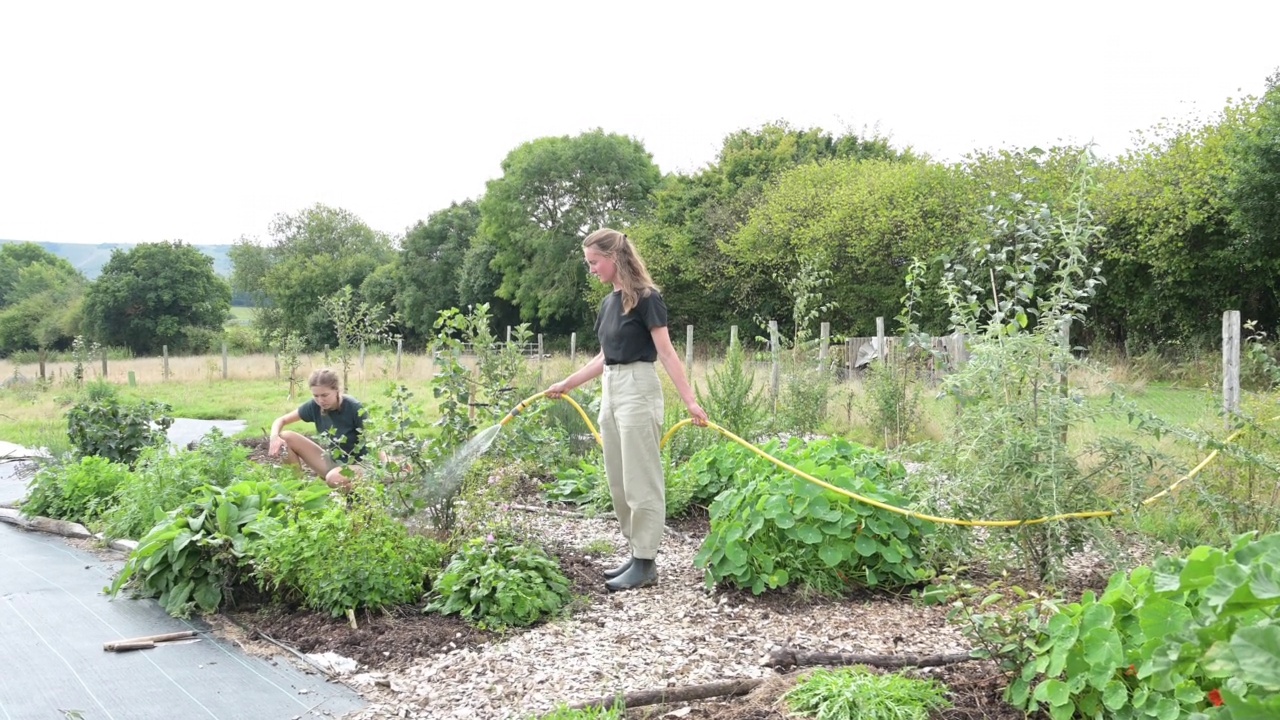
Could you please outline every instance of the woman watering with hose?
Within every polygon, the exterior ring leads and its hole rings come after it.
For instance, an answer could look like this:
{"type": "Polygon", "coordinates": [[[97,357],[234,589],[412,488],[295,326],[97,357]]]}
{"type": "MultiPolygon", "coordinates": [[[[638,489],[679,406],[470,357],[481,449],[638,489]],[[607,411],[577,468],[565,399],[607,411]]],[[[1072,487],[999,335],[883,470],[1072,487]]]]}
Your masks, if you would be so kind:
{"type": "Polygon", "coordinates": [[[630,559],[617,568],[605,571],[607,590],[616,591],[644,587],[657,583],[656,557],[665,526],[665,485],[660,445],[664,408],[662,387],[654,365],[660,360],[696,425],[705,425],[708,417],[697,401],[667,332],[667,307],[634,246],[623,233],[605,227],[590,234],[583,242],[583,253],[590,273],[615,289],[601,302],[595,326],[602,351],[567,378],[549,387],[545,394],[554,399],[601,375],[603,395],[598,419],[604,452],[604,463],[613,505],[631,552],[630,559]]]}

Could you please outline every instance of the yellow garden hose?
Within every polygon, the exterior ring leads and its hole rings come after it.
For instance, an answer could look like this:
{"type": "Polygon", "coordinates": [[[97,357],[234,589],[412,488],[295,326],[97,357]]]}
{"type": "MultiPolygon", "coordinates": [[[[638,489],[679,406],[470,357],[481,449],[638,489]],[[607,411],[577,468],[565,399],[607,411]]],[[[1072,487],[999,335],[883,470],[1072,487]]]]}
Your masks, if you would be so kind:
{"type": "MultiPolygon", "coordinates": [[[[935,516],[893,506],[835,486],[811,475],[773,456],[714,422],[708,421],[707,426],[729,439],[779,467],[811,483],[859,502],[887,511],[933,523],[975,527],[1015,527],[1039,524],[1060,520],[1102,518],[1122,515],[1123,511],[1111,510],[1065,513],[1023,520],[968,520],[935,516]]],[[[1219,455],[1219,450],[1215,449],[1190,471],[1162,491],[1143,500],[1139,505],[1144,507],[1172,492],[1182,483],[1195,477],[1219,455]]],[[[582,407],[566,393],[559,397],[569,402],[578,412],[599,444],[603,444],[601,437],[582,407]]],[[[531,396],[517,405],[499,424],[506,425],[534,401],[544,396],[545,392],[531,396]]],[[[689,417],[674,424],[662,437],[659,447],[664,447],[672,435],[679,429],[693,422],[689,417]]],[[[1244,432],[1243,427],[1230,434],[1223,443],[1228,445],[1244,432]]]]}

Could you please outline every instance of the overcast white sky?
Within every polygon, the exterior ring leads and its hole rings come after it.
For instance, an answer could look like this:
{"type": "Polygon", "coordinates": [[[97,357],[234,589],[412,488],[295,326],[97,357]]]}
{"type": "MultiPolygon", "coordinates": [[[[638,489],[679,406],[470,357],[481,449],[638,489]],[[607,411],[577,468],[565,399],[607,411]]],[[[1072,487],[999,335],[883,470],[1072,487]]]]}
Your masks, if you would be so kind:
{"type": "Polygon", "coordinates": [[[641,139],[663,171],[693,171],[712,161],[725,134],[774,120],[836,132],[869,128],[943,160],[975,149],[1094,140],[1110,156],[1132,144],[1132,134],[1168,118],[1211,117],[1232,97],[1262,94],[1265,78],[1280,65],[1280,3],[1261,0],[1186,3],[1113,1],[1034,2],[698,2],[346,2],[52,2],[0,0],[0,238],[31,241],[231,243],[242,235],[266,240],[271,217],[322,203],[351,211],[377,230],[397,234],[452,202],[480,196],[509,151],[528,140],[601,128],[641,139]]]}

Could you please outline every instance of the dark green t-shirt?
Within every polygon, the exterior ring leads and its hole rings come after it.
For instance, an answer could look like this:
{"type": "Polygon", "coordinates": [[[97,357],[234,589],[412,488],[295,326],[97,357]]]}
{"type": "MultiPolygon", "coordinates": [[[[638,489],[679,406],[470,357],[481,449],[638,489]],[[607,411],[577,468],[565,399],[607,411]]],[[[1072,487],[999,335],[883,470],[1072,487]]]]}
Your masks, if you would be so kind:
{"type": "MultiPolygon", "coordinates": [[[[303,420],[315,424],[318,434],[322,436],[332,435],[337,438],[337,445],[341,452],[335,454],[335,459],[357,461],[364,455],[364,447],[360,442],[363,426],[362,406],[359,401],[347,395],[343,395],[339,410],[324,413],[314,399],[309,400],[298,408],[299,417],[303,420]]],[[[330,447],[327,441],[320,440],[321,447],[330,447]]]]}
{"type": "Polygon", "coordinates": [[[614,291],[604,298],[599,309],[595,327],[606,365],[624,364],[636,362],[653,362],[657,360],[657,349],[650,334],[653,328],[666,326],[668,320],[667,309],[659,291],[651,288],[647,294],[640,297],[636,306],[628,313],[622,314],[622,295],[620,291],[614,291]]]}

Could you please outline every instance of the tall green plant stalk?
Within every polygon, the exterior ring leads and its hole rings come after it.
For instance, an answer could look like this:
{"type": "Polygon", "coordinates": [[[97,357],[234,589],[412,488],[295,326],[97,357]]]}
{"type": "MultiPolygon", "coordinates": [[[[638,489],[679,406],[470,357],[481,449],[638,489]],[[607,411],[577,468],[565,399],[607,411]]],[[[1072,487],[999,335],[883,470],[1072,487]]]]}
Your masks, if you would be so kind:
{"type": "MultiPolygon", "coordinates": [[[[951,507],[972,515],[997,513],[1004,519],[1032,518],[1092,507],[1099,497],[1067,445],[1066,429],[1089,412],[1063,385],[1068,372],[1075,363],[1065,329],[1083,319],[1101,278],[1099,268],[1089,263],[1086,251],[1102,237],[1088,203],[1090,157],[1082,154],[1071,203],[1060,216],[1043,203],[1033,203],[1016,194],[1004,202],[992,202],[983,211],[987,234],[973,240],[961,255],[945,264],[940,287],[951,313],[951,324],[971,341],[971,361],[944,380],[944,389],[956,399],[959,411],[939,452],[945,474],[953,479],[951,507]]],[[[1014,528],[1011,540],[1019,549],[1027,571],[1047,580],[1058,576],[1064,556],[1081,544],[1084,535],[1078,525],[1052,523],[1014,528]]]]}

